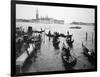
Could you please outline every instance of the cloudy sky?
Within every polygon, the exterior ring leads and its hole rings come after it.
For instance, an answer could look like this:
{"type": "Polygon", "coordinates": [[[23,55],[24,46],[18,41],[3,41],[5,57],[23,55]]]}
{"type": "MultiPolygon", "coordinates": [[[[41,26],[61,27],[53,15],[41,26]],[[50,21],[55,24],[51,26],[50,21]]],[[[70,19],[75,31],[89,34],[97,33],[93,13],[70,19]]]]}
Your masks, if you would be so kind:
{"type": "Polygon", "coordinates": [[[79,8],[67,7],[63,7],[51,6],[47,6],[33,5],[27,5],[17,4],[16,7],[16,19],[31,19],[36,18],[36,9],[38,9],[39,15],[40,18],[42,16],[43,17],[47,16],[51,18],[60,19],[65,21],[65,23],[74,22],[72,21],[85,22],[94,23],[95,19],[94,21],[95,12],[94,9],[83,8],[79,8]]]}

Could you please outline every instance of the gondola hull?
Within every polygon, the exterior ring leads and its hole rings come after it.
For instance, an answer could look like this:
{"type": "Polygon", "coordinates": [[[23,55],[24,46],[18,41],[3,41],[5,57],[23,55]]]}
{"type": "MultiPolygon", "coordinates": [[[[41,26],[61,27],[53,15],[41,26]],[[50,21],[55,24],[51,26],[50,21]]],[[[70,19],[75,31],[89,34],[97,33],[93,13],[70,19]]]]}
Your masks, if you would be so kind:
{"type": "Polygon", "coordinates": [[[66,40],[67,44],[71,47],[73,46],[74,39],[73,41],[70,41],[66,40]]]}
{"type": "Polygon", "coordinates": [[[54,35],[50,34],[45,34],[49,37],[54,37],[54,35]]]}
{"type": "Polygon", "coordinates": [[[59,43],[61,42],[57,41],[59,42],[53,42],[53,45],[55,49],[59,49],[59,43]]]}
{"type": "Polygon", "coordinates": [[[83,52],[84,55],[88,58],[89,62],[92,62],[90,63],[95,64],[95,53],[90,51],[89,50],[86,46],[82,44],[83,52]],[[89,55],[89,53],[90,53],[90,54],[89,55]]]}
{"type": "Polygon", "coordinates": [[[73,65],[74,67],[77,61],[77,59],[75,58],[76,57],[70,56],[68,60],[65,55],[62,55],[62,60],[64,65],[66,69],[72,69],[73,65]]]}

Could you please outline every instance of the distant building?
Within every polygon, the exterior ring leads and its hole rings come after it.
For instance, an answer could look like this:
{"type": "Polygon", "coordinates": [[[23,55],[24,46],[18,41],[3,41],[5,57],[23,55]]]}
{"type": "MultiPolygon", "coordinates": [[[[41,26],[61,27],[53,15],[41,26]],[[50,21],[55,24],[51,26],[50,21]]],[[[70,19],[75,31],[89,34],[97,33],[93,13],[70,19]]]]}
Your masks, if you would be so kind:
{"type": "Polygon", "coordinates": [[[39,19],[39,13],[37,8],[36,13],[36,19],[32,19],[32,22],[36,23],[40,23],[53,24],[64,24],[64,20],[59,20],[51,18],[47,17],[49,16],[44,17],[40,17],[39,19]]]}
{"type": "Polygon", "coordinates": [[[36,13],[36,18],[34,19],[29,20],[21,19],[18,20],[17,18],[17,22],[18,21],[22,20],[22,22],[28,21],[27,22],[39,23],[52,24],[64,24],[64,20],[60,20],[52,18],[47,17],[49,16],[43,17],[39,17],[39,13],[37,8],[36,13]]]}

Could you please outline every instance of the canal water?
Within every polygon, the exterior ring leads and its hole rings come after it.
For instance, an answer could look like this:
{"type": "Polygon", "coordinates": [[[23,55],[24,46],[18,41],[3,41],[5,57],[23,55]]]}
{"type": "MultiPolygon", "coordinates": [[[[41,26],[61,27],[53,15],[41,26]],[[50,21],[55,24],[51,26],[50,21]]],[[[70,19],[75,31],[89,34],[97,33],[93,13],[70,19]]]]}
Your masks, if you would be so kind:
{"type": "Polygon", "coordinates": [[[50,29],[51,33],[56,32],[54,31],[61,33],[67,34],[67,32],[68,30],[70,34],[74,34],[73,35],[72,39],[74,39],[73,47],[70,52],[72,53],[70,54],[77,58],[77,62],[75,66],[72,68],[76,70],[83,69],[94,69],[94,67],[83,54],[82,45],[82,43],[87,46],[88,49],[89,47],[89,50],[94,49],[95,49],[94,43],[95,43],[94,39],[95,41],[94,35],[95,37],[94,29],[95,27],[91,25],[91,26],[82,25],[78,25],[62,24],[39,24],[29,23],[21,22],[17,22],[16,25],[16,27],[23,27],[21,28],[25,31],[27,31],[28,26],[32,26],[33,30],[41,30],[41,28],[46,31],[43,33],[42,34],[42,40],[41,49],[37,51],[39,51],[37,55],[36,61],[35,62],[33,57],[32,60],[32,62],[27,62],[26,66],[24,67],[23,72],[38,72],[55,71],[65,71],[70,69],[65,69],[64,65],[63,64],[61,56],[62,50],[62,45],[63,41],[65,44],[65,38],[61,38],[60,36],[59,40],[60,38],[60,42],[59,46],[60,48],[59,50],[55,50],[52,44],[52,39],[49,41],[48,37],[45,34],[46,32],[47,34],[50,29]],[[81,26],[81,29],[71,29],[68,27],[72,27],[74,26],[81,26]],[[86,38],[86,31],[87,33],[87,41],[86,38]]]}

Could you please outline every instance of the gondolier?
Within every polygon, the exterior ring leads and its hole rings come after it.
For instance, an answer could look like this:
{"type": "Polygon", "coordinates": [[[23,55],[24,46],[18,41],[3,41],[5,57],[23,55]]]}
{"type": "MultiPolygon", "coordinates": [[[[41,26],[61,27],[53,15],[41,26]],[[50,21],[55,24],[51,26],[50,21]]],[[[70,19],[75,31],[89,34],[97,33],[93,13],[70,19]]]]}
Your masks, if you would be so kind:
{"type": "MultiPolygon", "coordinates": [[[[50,35],[51,35],[51,31],[49,29],[48,35],[50,35]]],[[[50,40],[50,36],[49,37],[49,42],[50,40]]]]}
{"type": "Polygon", "coordinates": [[[72,40],[72,35],[69,34],[69,31],[67,31],[66,41],[69,46],[70,47],[74,46],[73,45],[74,40],[72,40]]]}

